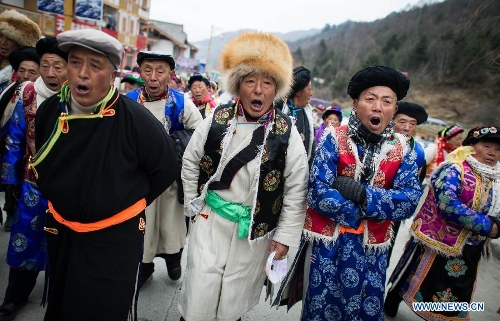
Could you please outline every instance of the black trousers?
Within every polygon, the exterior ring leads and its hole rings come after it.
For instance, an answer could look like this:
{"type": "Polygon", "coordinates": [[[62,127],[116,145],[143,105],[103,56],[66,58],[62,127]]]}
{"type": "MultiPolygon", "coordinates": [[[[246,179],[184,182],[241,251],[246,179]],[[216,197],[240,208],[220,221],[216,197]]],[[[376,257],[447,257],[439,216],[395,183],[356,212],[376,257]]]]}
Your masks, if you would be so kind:
{"type": "Polygon", "coordinates": [[[39,271],[31,271],[21,270],[10,268],[9,272],[9,276],[7,288],[5,293],[4,304],[11,303],[17,305],[27,301],[30,294],[35,286],[39,271]]]}
{"type": "Polygon", "coordinates": [[[101,321],[107,321],[111,320],[124,321],[131,315],[132,319],[136,319],[136,283],[139,266],[142,258],[142,252],[144,237],[144,231],[139,229],[140,218],[145,219],[144,212],[127,221],[98,231],[83,233],[78,233],[55,221],[52,215],[48,215],[46,227],[57,229],[58,234],[47,234],[47,246],[50,272],[49,276],[48,303],[44,321],[50,321],[101,321]]]}

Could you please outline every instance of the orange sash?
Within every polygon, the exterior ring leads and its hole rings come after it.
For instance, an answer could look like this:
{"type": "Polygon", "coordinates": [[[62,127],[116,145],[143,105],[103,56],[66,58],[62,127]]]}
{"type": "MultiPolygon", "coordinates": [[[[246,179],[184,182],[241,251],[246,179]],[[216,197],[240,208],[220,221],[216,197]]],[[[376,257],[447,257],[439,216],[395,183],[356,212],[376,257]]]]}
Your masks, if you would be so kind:
{"type": "Polygon", "coordinates": [[[77,232],[91,232],[107,228],[111,226],[119,224],[128,220],[134,217],[143,211],[146,207],[146,201],[144,197],[137,202],[129,207],[112,216],[102,220],[96,222],[88,223],[82,223],[73,221],[69,221],[63,218],[54,208],[51,202],[48,200],[48,208],[47,212],[52,214],[55,220],[60,223],[77,232]]]}

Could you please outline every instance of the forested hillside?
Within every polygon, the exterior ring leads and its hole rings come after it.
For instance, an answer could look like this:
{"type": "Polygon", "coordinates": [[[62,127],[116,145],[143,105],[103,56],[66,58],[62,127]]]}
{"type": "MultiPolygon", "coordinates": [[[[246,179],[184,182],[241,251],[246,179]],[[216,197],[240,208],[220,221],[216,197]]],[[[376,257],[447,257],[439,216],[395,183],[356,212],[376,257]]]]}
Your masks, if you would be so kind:
{"type": "Polygon", "coordinates": [[[347,83],[354,72],[368,65],[385,64],[390,65],[408,73],[411,83],[409,95],[405,100],[421,103],[428,109],[430,115],[469,126],[481,123],[486,124],[500,125],[500,0],[447,0],[446,1],[423,6],[392,14],[383,19],[368,23],[349,22],[336,26],[326,25],[320,34],[293,42],[289,42],[296,65],[303,65],[311,69],[313,76],[319,79],[314,84],[315,96],[336,101],[343,107],[349,107],[350,103],[346,94],[347,83]]]}

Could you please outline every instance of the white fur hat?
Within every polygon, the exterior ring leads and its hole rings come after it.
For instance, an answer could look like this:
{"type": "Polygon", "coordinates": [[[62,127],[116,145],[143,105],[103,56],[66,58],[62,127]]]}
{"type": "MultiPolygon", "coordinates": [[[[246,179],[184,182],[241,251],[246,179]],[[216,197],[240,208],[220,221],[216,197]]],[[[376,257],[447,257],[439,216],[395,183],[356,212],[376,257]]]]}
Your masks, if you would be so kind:
{"type": "Polygon", "coordinates": [[[288,45],[282,40],[272,34],[260,32],[247,32],[231,40],[225,47],[221,53],[220,59],[222,84],[225,89],[233,95],[238,96],[239,86],[242,79],[246,76],[255,73],[262,74],[273,78],[276,83],[277,89],[276,99],[286,97],[290,90],[293,79],[293,60],[288,45]]]}
{"type": "Polygon", "coordinates": [[[0,32],[4,35],[18,44],[24,46],[34,47],[39,39],[40,39],[41,33],[39,26],[25,15],[20,13],[15,10],[6,10],[0,14],[0,32]]]}

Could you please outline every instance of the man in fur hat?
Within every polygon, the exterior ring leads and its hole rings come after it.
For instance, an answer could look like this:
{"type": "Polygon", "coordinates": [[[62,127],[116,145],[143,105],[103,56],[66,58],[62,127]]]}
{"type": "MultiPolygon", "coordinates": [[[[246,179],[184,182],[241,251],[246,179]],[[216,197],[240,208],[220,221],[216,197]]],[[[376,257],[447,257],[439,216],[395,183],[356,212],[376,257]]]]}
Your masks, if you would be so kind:
{"type": "MultiPolygon", "coordinates": [[[[308,208],[304,228],[304,234],[292,271],[288,279],[282,284],[303,284],[304,290],[294,287],[296,296],[290,296],[289,307],[304,294],[301,320],[384,320],[383,307],[387,254],[390,242],[392,221],[403,220],[413,215],[422,191],[417,175],[416,156],[406,140],[394,134],[392,120],[397,110],[397,101],[406,96],[410,81],[399,71],[389,66],[373,66],[359,71],[350,80],[347,91],[353,100],[353,109],[347,125],[334,128],[325,137],[318,149],[311,170],[308,192],[308,208]],[[303,283],[290,281],[294,275],[304,275],[303,283]]],[[[275,304],[281,301],[281,289],[275,304]]]]}
{"type": "Polygon", "coordinates": [[[13,51],[24,46],[34,47],[41,35],[41,32],[37,24],[23,14],[22,14],[15,10],[6,10],[0,14],[0,92],[10,83],[13,75],[13,70],[8,60],[13,51]]]}
{"type": "Polygon", "coordinates": [[[284,259],[290,246],[297,246],[306,209],[305,198],[308,173],[307,158],[299,133],[289,117],[274,107],[273,101],[285,97],[292,82],[292,59],[288,46],[280,39],[270,34],[255,32],[242,34],[228,43],[221,54],[222,78],[223,87],[239,99],[233,104],[219,106],[196,130],[185,152],[183,160],[182,177],[184,185],[186,214],[195,218],[190,234],[185,277],[178,306],[182,317],[189,321],[204,320],[236,320],[258,303],[266,276],[264,269],[267,259],[272,253],[275,260],[284,259]]]}
{"type": "Polygon", "coordinates": [[[46,254],[46,233],[42,228],[46,218],[47,202],[36,186],[33,174],[27,169],[28,161],[35,154],[34,143],[34,119],[37,108],[44,100],[58,92],[62,85],[67,79],[67,54],[59,50],[56,37],[46,37],[38,41],[36,45],[36,55],[40,57],[40,77],[33,82],[24,82],[20,89],[22,98],[17,103],[13,112],[9,128],[5,152],[3,156],[3,170],[1,174],[1,184],[20,186],[20,196],[15,206],[18,214],[18,219],[13,223],[7,253],[7,262],[10,267],[9,274],[9,280],[3,303],[0,307],[0,320],[13,319],[21,307],[26,303],[31,292],[36,283],[39,272],[45,269],[46,254]],[[25,240],[20,247],[20,240],[25,240]]]}
{"type": "MultiPolygon", "coordinates": [[[[11,116],[16,105],[22,96],[18,94],[20,90],[19,86],[24,82],[34,82],[40,76],[39,71],[39,57],[34,47],[22,47],[12,52],[9,57],[9,61],[14,70],[17,80],[7,86],[4,91],[0,94],[0,125],[2,129],[2,135],[0,139],[0,150],[4,151],[5,142],[7,141],[6,135],[9,129],[11,116]]],[[[14,184],[3,185],[5,192],[5,200],[4,209],[6,213],[6,220],[4,226],[4,231],[10,231],[13,218],[14,208],[17,201],[19,186],[14,184]]],[[[0,216],[0,222],[2,221],[0,216]]]]}
{"type": "MultiPolygon", "coordinates": [[[[136,58],[145,86],[128,92],[126,96],[139,103],[151,112],[163,125],[165,132],[171,135],[189,134],[182,137],[188,137],[201,122],[203,117],[188,96],[170,88],[168,85],[175,72],[175,62],[172,56],[161,52],[141,51],[136,58]]],[[[186,241],[187,229],[183,212],[183,207],[179,199],[179,193],[182,189],[179,176],[178,181],[170,186],[146,209],[146,227],[142,265],[139,281],[139,289],[150,280],[154,272],[155,264],[152,260],[156,257],[164,258],[169,278],[175,281],[181,277],[181,261],[182,251],[186,241]]]]}
{"type": "Polygon", "coordinates": [[[290,116],[295,120],[295,124],[300,134],[308,156],[309,163],[311,163],[316,149],[314,137],[314,117],[311,105],[309,103],[310,99],[313,95],[310,71],[303,66],[299,66],[293,69],[293,74],[294,78],[292,87],[288,97],[279,102],[280,107],[283,112],[290,116]]]}

